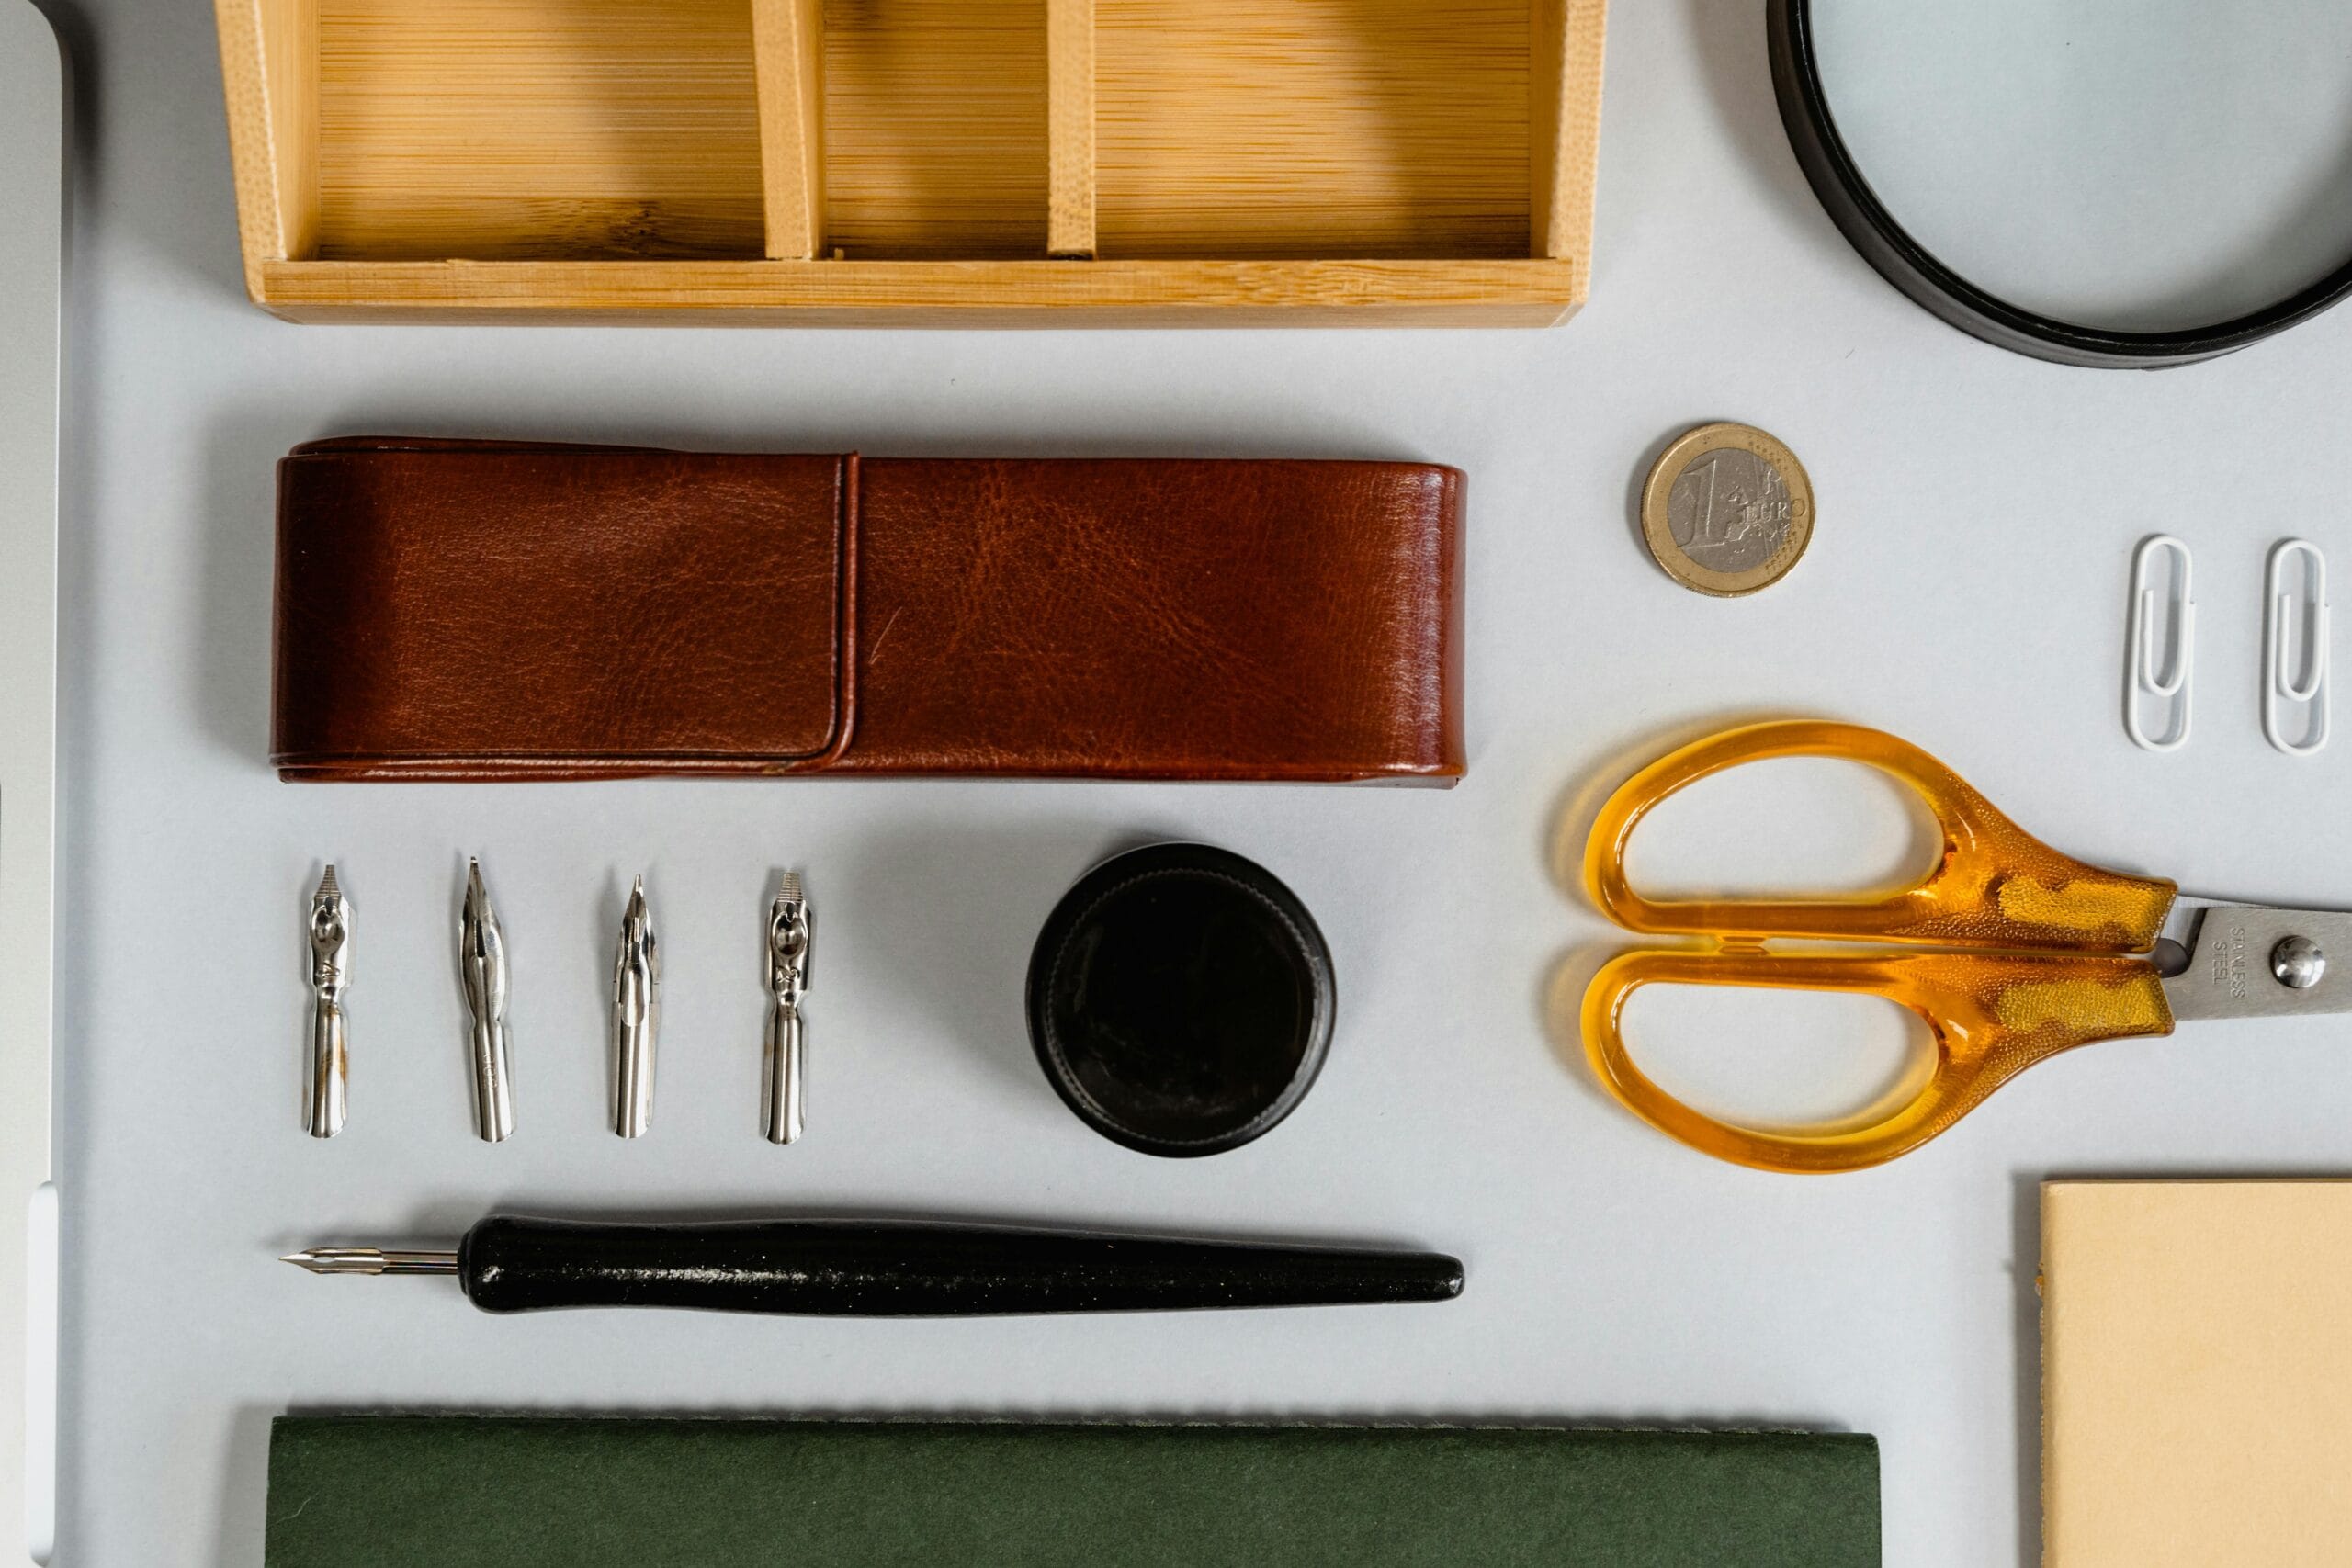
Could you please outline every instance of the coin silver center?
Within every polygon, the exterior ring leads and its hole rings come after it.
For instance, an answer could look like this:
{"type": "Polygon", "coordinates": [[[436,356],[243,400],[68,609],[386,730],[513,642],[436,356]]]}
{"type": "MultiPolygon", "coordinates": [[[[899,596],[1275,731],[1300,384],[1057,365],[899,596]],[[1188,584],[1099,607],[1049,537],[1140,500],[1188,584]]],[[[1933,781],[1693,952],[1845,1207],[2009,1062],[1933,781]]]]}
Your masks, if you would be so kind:
{"type": "Polygon", "coordinates": [[[1696,563],[1713,571],[1738,574],[1767,563],[1787,540],[1793,520],[1790,491],[1779,472],[1761,457],[1746,450],[1716,450],[1692,463],[1676,479],[1667,500],[1668,526],[1676,544],[1696,563]]]}

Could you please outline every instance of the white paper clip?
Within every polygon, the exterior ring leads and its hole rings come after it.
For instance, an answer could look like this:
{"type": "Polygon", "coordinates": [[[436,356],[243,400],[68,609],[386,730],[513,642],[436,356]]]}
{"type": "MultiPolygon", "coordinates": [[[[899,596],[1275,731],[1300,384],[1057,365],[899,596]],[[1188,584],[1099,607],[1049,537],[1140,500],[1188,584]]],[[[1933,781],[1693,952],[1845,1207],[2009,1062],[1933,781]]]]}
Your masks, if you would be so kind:
{"type": "Polygon", "coordinates": [[[2188,546],[2174,536],[2159,535],[2143,539],[2132,555],[2123,718],[2127,734],[2137,746],[2153,752],[2178,750],[2190,737],[2191,678],[2194,652],[2195,607],[2191,591],[2191,558],[2188,546]],[[2167,552],[2176,557],[2168,598],[2160,616],[2170,630],[2171,656],[2167,661],[2151,658],[2150,621],[2158,617],[2155,591],[2150,584],[2154,558],[2167,552]],[[2174,712],[2162,739],[2153,736],[2142,726],[2140,712],[2143,695],[2169,705],[2174,712]]]}
{"type": "Polygon", "coordinates": [[[2266,629],[2261,718],[2264,734],[2273,748],[2290,755],[2310,755],[2324,748],[2330,733],[2329,692],[2330,637],[2324,558],[2320,550],[2307,540],[2280,540],[2269,552],[2266,572],[2266,629]],[[2290,704],[2307,705],[2301,740],[2290,741],[2282,729],[2282,708],[2290,704]],[[2282,588],[2288,562],[2300,555],[2304,560],[2300,604],[2282,588]],[[2290,649],[2301,629],[2300,658],[2290,649]]]}

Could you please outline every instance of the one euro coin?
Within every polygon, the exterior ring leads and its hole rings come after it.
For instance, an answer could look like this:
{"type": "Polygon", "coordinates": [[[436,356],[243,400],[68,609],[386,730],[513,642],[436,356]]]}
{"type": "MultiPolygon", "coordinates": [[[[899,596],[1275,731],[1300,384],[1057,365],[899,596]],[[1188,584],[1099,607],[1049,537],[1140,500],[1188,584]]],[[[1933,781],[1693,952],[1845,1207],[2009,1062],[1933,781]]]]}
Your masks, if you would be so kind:
{"type": "Polygon", "coordinates": [[[1758,428],[1723,422],[1694,428],[1672,443],[1652,468],[1642,493],[1642,525],[1647,547],[1661,569],[1681,584],[1701,593],[1728,597],[1753,593],[1781,579],[1802,558],[1810,542],[1815,516],[1814,494],[1805,470],[1785,445],[1758,428]]]}

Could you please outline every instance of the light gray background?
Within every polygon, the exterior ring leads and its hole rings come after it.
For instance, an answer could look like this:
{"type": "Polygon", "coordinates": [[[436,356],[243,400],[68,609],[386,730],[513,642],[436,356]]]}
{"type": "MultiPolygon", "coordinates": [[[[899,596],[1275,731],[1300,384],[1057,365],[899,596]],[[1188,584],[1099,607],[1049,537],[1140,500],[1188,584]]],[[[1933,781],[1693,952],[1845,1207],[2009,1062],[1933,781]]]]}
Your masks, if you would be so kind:
{"type": "MultiPolygon", "coordinates": [[[[1880,1172],[1801,1180],[1714,1164],[1620,1113],[1589,1082],[1548,1007],[1619,940],[1553,874],[1554,841],[1633,756],[1713,721],[1791,710],[1880,723],[1927,745],[2058,846],[2237,897],[2352,900],[2351,746],[2301,762],[2267,751],[2254,721],[2262,550],[2290,530],[2352,561],[2340,469],[2352,312],[2209,367],[2153,376],[2064,370],[1996,351],[1945,329],[1878,280],[1822,217],[1785,148],[1765,72],[1760,6],[1736,0],[1621,5],[1611,25],[1596,285],[1585,315],[1556,332],[927,334],[293,328],[243,300],[210,8],[189,0],[53,0],[83,69],[64,570],[65,819],[59,1107],[67,1229],[63,1539],[74,1562],[141,1568],[258,1560],[266,1421],[289,1406],[1478,1418],[1816,1426],[1879,1435],[1888,1562],[1911,1568],[2030,1559],[2035,1527],[2034,1184],[2047,1173],[2341,1170],[2352,1137],[2340,1022],[2205,1025],[2171,1042],[2097,1047],[2038,1069],[1938,1145],[1880,1172]],[[279,785],[266,767],[273,459],[305,437],[376,431],[897,453],[1317,455],[1437,458],[1470,471],[1469,779],[1453,792],[854,783],[322,788],[279,785]],[[314,1240],[442,1237],[503,1206],[677,1212],[841,1208],[1428,1243],[1466,1258],[1469,1291],[1450,1307],[1236,1316],[893,1325],[614,1314],[479,1316],[445,1281],[312,1280],[272,1259],[314,1240]],[[1153,1161],[1087,1133],[1038,1077],[1018,1014],[1026,946],[1057,893],[1107,850],[1159,835],[1199,836],[1263,860],[1317,911],[1336,952],[1343,1015],[1328,1072],[1292,1121],[1248,1150],[1195,1163],[1153,1161]],[[1761,423],[1808,462],[1822,512],[1811,555],[1785,583],[1750,602],[1710,602],[1674,587],[1643,556],[1628,507],[1648,457],[1683,427],[1713,417],[1761,423]],[[2134,539],[2161,527],[2196,547],[2202,616],[2197,740],[2174,758],[2133,751],[2116,721],[2125,560],[2134,539]],[[804,866],[820,912],[810,1136],[779,1151],[756,1134],[759,905],[778,867],[804,866]],[[465,852],[482,853],[514,948],[518,1134],[489,1148],[469,1132],[449,923],[465,852]],[[657,903],[670,983],[656,1126],[635,1146],[604,1132],[600,999],[620,889],[641,869],[657,903]],[[328,856],[356,904],[351,1126],[327,1145],[300,1132],[301,902],[328,856]]],[[[1684,812],[1683,874],[1722,856],[1765,874],[1816,847],[1849,868],[1903,854],[1908,820],[1883,795],[1798,769],[1724,812],[1684,812]]],[[[1854,1087],[1892,1037],[1841,1021],[1828,1074],[1804,1072],[1803,1008],[1724,1013],[1723,1049],[1788,1067],[1792,1093],[1854,1087]]]]}

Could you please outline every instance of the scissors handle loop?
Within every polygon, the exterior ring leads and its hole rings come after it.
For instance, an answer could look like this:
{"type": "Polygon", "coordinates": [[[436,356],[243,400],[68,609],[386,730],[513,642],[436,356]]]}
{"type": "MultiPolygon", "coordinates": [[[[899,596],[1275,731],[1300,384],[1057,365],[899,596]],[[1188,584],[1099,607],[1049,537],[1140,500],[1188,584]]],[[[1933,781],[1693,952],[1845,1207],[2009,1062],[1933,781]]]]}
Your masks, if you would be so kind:
{"type": "Polygon", "coordinates": [[[1623,953],[1603,967],[1586,992],[1582,1024],[1588,1056],[1599,1077],[1623,1103],[1663,1132],[1718,1158],[1769,1170],[1804,1173],[1861,1168],[1905,1154],[1947,1129],[2014,1075],[2060,1051],[2100,1040],[2168,1034],[2174,1022],[2153,963],[2134,957],[1896,952],[1835,956],[1646,951],[1623,953]],[[1634,1064],[1622,1039],[1622,1014],[1627,999],[1643,986],[1656,983],[1747,986],[1876,995],[1906,1007],[1928,1021],[1935,1052],[1928,1072],[1886,1102],[1840,1122],[1799,1130],[1750,1128],[1721,1122],[1670,1096],[1634,1064]]]}
{"type": "Polygon", "coordinates": [[[1590,897],[1616,923],[1640,932],[1702,935],[1739,942],[1799,937],[2007,950],[2122,953],[2146,952],[2154,943],[2177,890],[2172,883],[2109,872],[2065,856],[2024,832],[1953,772],[1916,746],[1881,730],[1830,721],[1787,720],[1740,727],[1679,749],[1636,773],[1604,804],[1587,844],[1585,876],[1590,897]],[[1878,898],[1761,901],[1719,899],[1649,900],[1629,886],[1623,861],[1634,829],[1654,807],[1688,785],[1737,765],[1771,759],[1813,756],[1838,758],[1872,765],[1908,784],[1932,811],[1942,838],[1936,866],[1916,886],[1878,898]]]}

